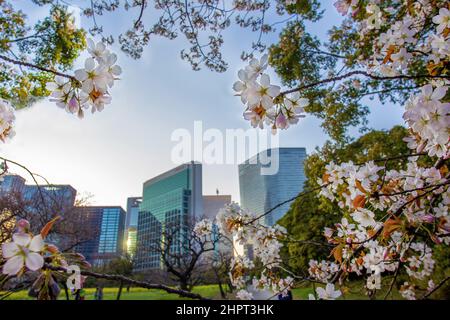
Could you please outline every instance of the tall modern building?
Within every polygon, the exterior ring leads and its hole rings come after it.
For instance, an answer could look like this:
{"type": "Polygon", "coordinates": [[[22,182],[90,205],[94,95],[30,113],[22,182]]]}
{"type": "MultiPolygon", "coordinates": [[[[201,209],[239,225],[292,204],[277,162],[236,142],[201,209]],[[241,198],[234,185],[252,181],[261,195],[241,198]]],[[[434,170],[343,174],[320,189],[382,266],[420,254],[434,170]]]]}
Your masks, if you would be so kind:
{"type": "Polygon", "coordinates": [[[203,217],[206,218],[210,219],[214,221],[220,209],[224,207],[227,204],[231,203],[231,195],[204,195],[203,198],[203,217]]]}
{"type": "Polygon", "coordinates": [[[139,210],[142,199],[142,197],[129,197],[127,200],[127,209],[125,227],[125,244],[124,242],[126,252],[131,256],[134,256],[136,250],[137,232],[138,220],[139,210]]]}
{"type": "MultiPolygon", "coordinates": [[[[232,200],[231,195],[215,195],[203,195],[203,217],[211,220],[214,222],[219,211],[227,204],[231,203],[232,200]]],[[[215,242],[215,246],[214,251],[211,252],[214,254],[227,254],[231,256],[233,249],[230,242],[225,239],[218,239],[219,233],[218,226],[214,225],[212,237],[214,237],[215,242]]]]}
{"type": "Polygon", "coordinates": [[[60,207],[67,207],[74,206],[77,191],[71,185],[55,185],[51,184],[39,185],[33,184],[29,185],[25,183],[25,179],[18,175],[5,175],[0,183],[0,194],[12,193],[10,192],[21,194],[24,200],[29,201],[31,206],[35,206],[36,210],[40,209],[60,207]]]}
{"type": "Polygon", "coordinates": [[[86,242],[82,243],[77,247],[77,251],[84,255],[87,261],[94,265],[102,265],[115,258],[120,257],[123,253],[123,249],[125,220],[126,212],[119,206],[90,206],[88,207],[80,207],[80,212],[82,223],[86,224],[86,229],[92,234],[92,238],[86,242]]]}
{"type": "MultiPolygon", "coordinates": [[[[273,148],[262,152],[247,160],[238,166],[239,174],[240,198],[242,207],[258,215],[262,214],[273,208],[280,203],[289,199],[295,196],[302,191],[305,180],[304,167],[303,163],[306,157],[306,152],[305,148],[273,148]],[[278,170],[273,174],[262,174],[264,167],[278,165],[278,170]],[[267,163],[265,159],[271,159],[271,161],[278,161],[278,163],[267,163]]],[[[264,221],[265,225],[274,225],[288,210],[291,203],[287,203],[265,216],[264,221]]]]}
{"type": "Polygon", "coordinates": [[[171,251],[181,253],[182,249],[180,245],[186,235],[187,230],[192,220],[203,215],[202,190],[202,168],[201,163],[195,162],[191,162],[180,166],[159,175],[145,182],[143,186],[143,196],[138,219],[136,260],[135,271],[140,272],[153,269],[162,269],[161,252],[161,241],[166,228],[175,226],[178,231],[176,235],[178,241],[173,241],[174,247],[169,248],[171,251]]]}

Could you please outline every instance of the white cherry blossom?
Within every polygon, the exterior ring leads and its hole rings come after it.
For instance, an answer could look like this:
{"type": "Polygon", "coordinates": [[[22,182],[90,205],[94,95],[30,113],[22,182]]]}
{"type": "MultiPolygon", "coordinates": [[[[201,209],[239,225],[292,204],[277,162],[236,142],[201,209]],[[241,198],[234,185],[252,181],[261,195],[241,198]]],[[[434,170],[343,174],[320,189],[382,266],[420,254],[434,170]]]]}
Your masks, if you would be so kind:
{"type": "Polygon", "coordinates": [[[13,242],[6,243],[2,244],[2,251],[3,257],[8,260],[3,266],[2,273],[9,275],[16,275],[26,266],[29,270],[34,271],[41,269],[44,264],[44,260],[41,254],[45,244],[40,234],[33,237],[26,233],[15,233],[13,236],[13,242]]]}
{"type": "Polygon", "coordinates": [[[316,292],[317,294],[319,299],[326,300],[334,300],[340,297],[342,294],[340,290],[335,290],[335,288],[334,284],[330,283],[327,283],[325,289],[321,287],[316,288],[316,292]]]}

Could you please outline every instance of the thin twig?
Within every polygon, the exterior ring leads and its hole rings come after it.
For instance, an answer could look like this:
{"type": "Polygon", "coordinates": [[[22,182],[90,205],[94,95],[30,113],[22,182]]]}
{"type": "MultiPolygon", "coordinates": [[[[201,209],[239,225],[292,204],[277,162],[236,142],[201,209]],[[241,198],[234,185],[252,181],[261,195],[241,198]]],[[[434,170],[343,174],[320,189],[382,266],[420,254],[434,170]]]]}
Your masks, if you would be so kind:
{"type": "Polygon", "coordinates": [[[342,80],[349,77],[356,75],[360,75],[368,77],[372,79],[381,81],[388,80],[409,80],[427,78],[450,79],[450,76],[442,75],[433,76],[427,75],[409,75],[387,76],[377,76],[361,70],[356,70],[347,73],[341,76],[333,77],[325,79],[320,80],[312,83],[300,86],[296,88],[285,91],[280,93],[280,96],[283,96],[287,94],[307,89],[320,85],[325,84],[331,82],[342,80]]]}
{"type": "MultiPolygon", "coordinates": [[[[121,281],[128,284],[139,287],[150,289],[158,289],[163,290],[169,293],[177,294],[181,296],[193,299],[206,300],[210,300],[198,294],[179,289],[177,289],[161,284],[154,284],[144,281],[140,281],[136,280],[120,275],[116,275],[104,274],[80,270],[81,275],[88,276],[99,279],[103,279],[113,281],[121,281]]],[[[50,269],[48,270],[67,272],[67,268],[45,265],[45,268],[50,269]]]]}
{"type": "Polygon", "coordinates": [[[2,55],[0,55],[0,59],[4,60],[5,61],[16,65],[23,66],[34,69],[37,69],[46,72],[52,73],[59,76],[67,78],[73,81],[78,81],[75,77],[70,75],[66,74],[53,70],[43,67],[27,62],[22,61],[9,58],[9,57],[2,55]]]}
{"type": "Polygon", "coordinates": [[[134,28],[137,28],[141,21],[144,11],[146,4],[146,0],[142,0],[141,5],[140,13],[137,20],[136,21],[134,25],[134,28]]]}
{"type": "Polygon", "coordinates": [[[444,279],[436,286],[430,291],[426,293],[426,294],[421,297],[421,299],[425,299],[427,298],[441,287],[450,279],[450,276],[448,276],[444,279]]]}

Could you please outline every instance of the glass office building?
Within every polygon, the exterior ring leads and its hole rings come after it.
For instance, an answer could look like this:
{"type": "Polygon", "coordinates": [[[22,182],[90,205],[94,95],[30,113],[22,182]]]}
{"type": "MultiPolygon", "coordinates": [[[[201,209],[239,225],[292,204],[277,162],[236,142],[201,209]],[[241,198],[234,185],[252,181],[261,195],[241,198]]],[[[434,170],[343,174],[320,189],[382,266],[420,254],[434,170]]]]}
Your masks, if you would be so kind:
{"type": "Polygon", "coordinates": [[[117,257],[121,256],[123,252],[125,218],[126,212],[119,206],[91,206],[87,207],[80,207],[81,220],[93,235],[91,239],[81,244],[77,247],[77,251],[84,255],[87,261],[94,265],[102,265],[117,257]]]}
{"type": "MultiPolygon", "coordinates": [[[[231,203],[232,201],[231,195],[203,195],[203,217],[212,220],[210,221],[215,221],[217,215],[222,208],[227,204],[231,203]]],[[[214,223],[212,236],[215,242],[215,246],[214,251],[210,254],[223,254],[232,255],[232,247],[230,243],[227,239],[223,238],[219,239],[219,230],[218,228],[214,223]]]]}
{"type": "MultiPolygon", "coordinates": [[[[49,220],[56,215],[65,216],[72,215],[75,207],[75,202],[77,191],[71,185],[64,185],[44,184],[40,185],[32,184],[26,184],[26,180],[18,175],[11,174],[3,176],[0,180],[0,197],[7,197],[11,200],[13,199],[23,204],[24,208],[22,216],[30,221],[33,228],[40,228],[44,222],[42,216],[49,220]]],[[[73,237],[70,235],[51,233],[46,240],[55,244],[61,248],[65,248],[68,242],[72,241],[73,237]]]]}
{"type": "Polygon", "coordinates": [[[125,245],[124,249],[130,256],[134,256],[136,249],[137,234],[137,230],[139,210],[142,199],[142,197],[129,197],[127,200],[127,209],[125,227],[125,241],[124,245],[125,245]]]}
{"type": "Polygon", "coordinates": [[[21,194],[24,200],[30,203],[30,210],[38,211],[42,211],[48,208],[55,210],[55,208],[66,208],[74,206],[77,191],[70,185],[57,185],[51,184],[39,185],[33,184],[29,185],[25,183],[25,179],[18,175],[5,175],[0,183],[0,194],[12,193],[21,194]]]}
{"type": "MultiPolygon", "coordinates": [[[[278,169],[275,174],[267,175],[261,174],[261,169],[265,167],[273,165],[273,163],[263,164],[267,162],[261,160],[264,155],[264,151],[247,160],[238,166],[239,174],[240,198],[242,207],[258,215],[268,211],[280,203],[295,196],[302,191],[305,180],[304,167],[303,163],[306,157],[306,152],[305,148],[275,148],[267,150],[267,157],[274,161],[278,161],[278,169]]],[[[274,225],[288,210],[291,203],[287,203],[265,216],[264,221],[265,225],[274,225]]]]}
{"type": "Polygon", "coordinates": [[[185,236],[189,225],[192,220],[202,216],[203,207],[202,202],[202,167],[200,163],[195,162],[191,162],[179,166],[147,181],[143,186],[143,196],[138,218],[137,237],[136,263],[135,270],[140,272],[152,269],[162,269],[161,258],[161,244],[163,235],[166,230],[173,227],[177,229],[177,233],[175,236],[178,240],[172,242],[170,249],[172,253],[181,253],[180,243],[185,236]]]}

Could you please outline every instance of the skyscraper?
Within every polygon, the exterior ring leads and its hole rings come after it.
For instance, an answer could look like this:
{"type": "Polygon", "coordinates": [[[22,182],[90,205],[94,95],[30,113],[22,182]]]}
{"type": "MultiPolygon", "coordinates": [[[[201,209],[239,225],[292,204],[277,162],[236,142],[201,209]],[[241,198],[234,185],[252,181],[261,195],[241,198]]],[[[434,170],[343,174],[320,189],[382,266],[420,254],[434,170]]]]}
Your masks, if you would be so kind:
{"type": "Polygon", "coordinates": [[[125,227],[125,249],[128,254],[132,256],[134,255],[136,250],[137,232],[138,220],[139,210],[142,199],[142,197],[129,197],[127,200],[127,209],[125,227]]]}
{"type": "MultiPolygon", "coordinates": [[[[275,174],[267,175],[261,174],[261,169],[269,165],[262,161],[265,151],[258,154],[238,166],[241,207],[247,209],[256,214],[260,215],[266,212],[282,202],[287,200],[295,196],[302,191],[305,180],[304,167],[303,163],[306,157],[306,152],[305,148],[277,148],[267,150],[267,156],[275,161],[278,161],[278,170],[275,174]],[[275,156],[275,152],[278,152],[278,156],[275,156]]],[[[290,202],[274,210],[263,218],[266,225],[273,225],[289,210],[290,202]]]]}
{"type": "MultiPolygon", "coordinates": [[[[162,269],[160,247],[163,234],[168,226],[175,226],[178,230],[177,236],[180,240],[173,243],[181,243],[192,220],[203,215],[202,192],[202,167],[200,163],[195,162],[191,162],[179,166],[155,177],[145,182],[143,186],[143,196],[139,214],[137,232],[136,271],[143,271],[151,269],[162,269]]],[[[176,251],[181,251],[183,248],[175,247],[170,249],[176,251]]]]}
{"type": "MultiPolygon", "coordinates": [[[[209,219],[214,222],[221,208],[225,207],[225,205],[231,203],[232,200],[231,195],[203,195],[203,217],[209,219]]],[[[215,224],[213,227],[213,234],[215,245],[214,252],[213,250],[212,254],[219,254],[217,253],[232,255],[232,247],[229,241],[225,239],[220,240],[218,237],[219,233],[218,227],[215,224]]]]}
{"type": "Polygon", "coordinates": [[[101,265],[106,263],[113,259],[121,256],[123,252],[123,248],[125,220],[125,211],[119,206],[90,206],[86,207],[79,207],[80,211],[81,221],[92,234],[92,238],[80,244],[75,250],[84,255],[87,261],[95,265],[101,265]]]}
{"type": "MultiPolygon", "coordinates": [[[[34,206],[36,211],[52,207],[53,211],[55,206],[64,207],[74,206],[77,191],[70,185],[66,185],[44,184],[40,185],[32,184],[29,185],[25,183],[25,179],[18,175],[10,174],[12,175],[5,175],[0,182],[0,194],[14,193],[19,194],[23,197],[23,199],[29,202],[30,206],[34,206]]],[[[33,209],[32,207],[28,209],[33,209]]]]}
{"type": "MultiPolygon", "coordinates": [[[[75,205],[76,191],[72,186],[68,185],[40,184],[42,185],[31,184],[27,185],[24,178],[18,175],[11,174],[3,177],[0,182],[0,197],[12,206],[16,207],[16,211],[20,211],[20,217],[28,220],[35,232],[42,228],[45,223],[49,221],[57,215],[61,216],[63,222],[58,222],[58,227],[65,223],[64,231],[71,231],[69,232],[53,232],[48,236],[47,241],[57,245],[62,251],[72,247],[82,237],[83,229],[80,224],[74,224],[77,220],[76,215],[78,211],[75,205]]],[[[0,207],[0,212],[4,209],[0,207]]]]}
{"type": "Polygon", "coordinates": [[[231,195],[204,195],[203,198],[203,217],[214,221],[220,209],[224,207],[227,204],[231,203],[231,195]]]}

